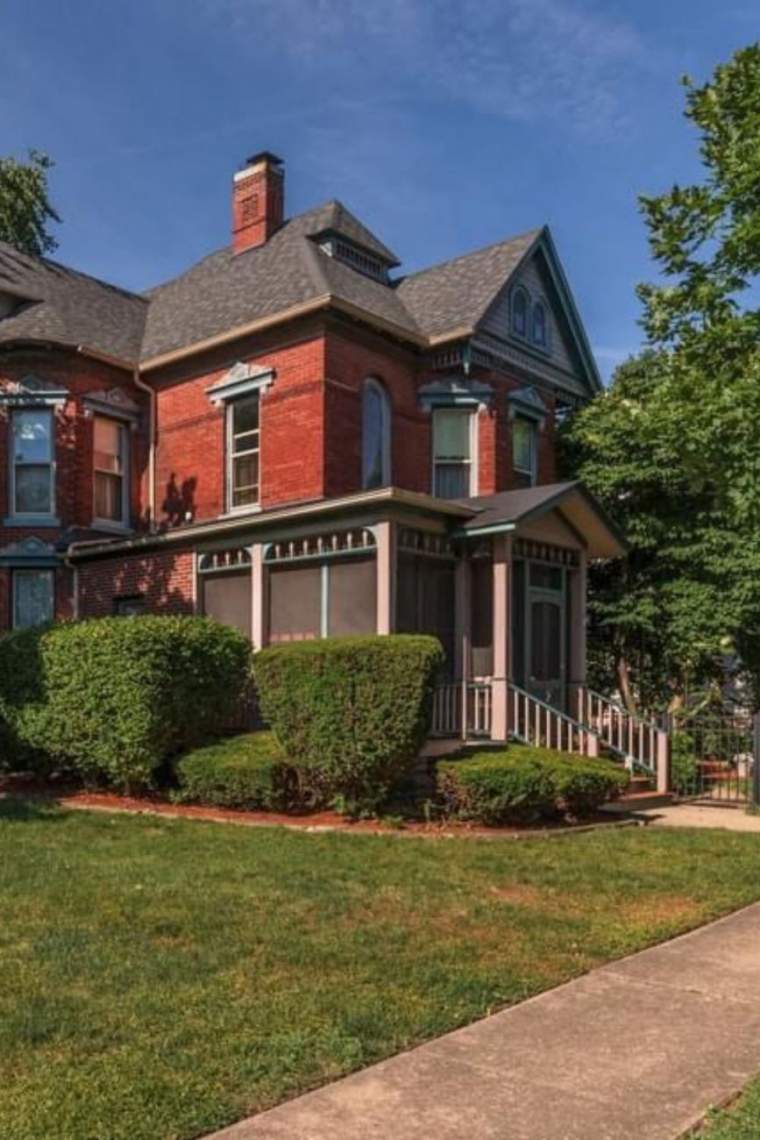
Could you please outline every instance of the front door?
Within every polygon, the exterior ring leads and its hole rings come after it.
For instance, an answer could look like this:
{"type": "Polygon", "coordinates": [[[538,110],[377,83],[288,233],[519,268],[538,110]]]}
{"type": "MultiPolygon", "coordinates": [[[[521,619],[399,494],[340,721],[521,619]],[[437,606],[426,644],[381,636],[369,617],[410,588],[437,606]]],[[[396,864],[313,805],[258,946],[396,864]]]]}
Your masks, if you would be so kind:
{"type": "Polygon", "coordinates": [[[532,562],[528,564],[528,578],[526,624],[527,689],[535,696],[556,708],[564,709],[566,685],[566,637],[564,568],[532,562]]]}

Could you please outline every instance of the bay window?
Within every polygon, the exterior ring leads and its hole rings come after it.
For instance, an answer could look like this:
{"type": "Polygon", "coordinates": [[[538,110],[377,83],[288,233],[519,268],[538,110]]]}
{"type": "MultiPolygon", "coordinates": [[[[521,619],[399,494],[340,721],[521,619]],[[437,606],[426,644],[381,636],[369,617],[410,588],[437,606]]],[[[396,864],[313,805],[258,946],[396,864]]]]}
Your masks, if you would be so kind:
{"type": "Polygon", "coordinates": [[[127,463],[128,451],[128,429],[122,422],[97,415],[94,420],[94,520],[124,526],[128,525],[129,507],[127,463]]]}
{"type": "Polygon", "coordinates": [[[460,498],[475,494],[474,439],[476,416],[471,410],[459,408],[436,408],[433,413],[433,495],[443,498],[460,498]]]}
{"type": "Polygon", "coordinates": [[[12,512],[14,516],[49,518],[54,514],[54,429],[53,412],[48,408],[30,408],[12,412],[12,435],[11,492],[12,512]]]}
{"type": "Polygon", "coordinates": [[[232,401],[227,406],[227,487],[228,509],[234,511],[249,509],[258,505],[260,500],[259,469],[260,434],[259,413],[259,391],[232,401]]]}

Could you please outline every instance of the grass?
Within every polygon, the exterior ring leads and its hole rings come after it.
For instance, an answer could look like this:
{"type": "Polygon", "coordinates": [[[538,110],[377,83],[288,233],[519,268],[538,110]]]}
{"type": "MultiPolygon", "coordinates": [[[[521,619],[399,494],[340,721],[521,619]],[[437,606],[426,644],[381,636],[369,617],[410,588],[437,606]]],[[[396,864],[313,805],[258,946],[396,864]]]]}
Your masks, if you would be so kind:
{"type": "Polygon", "coordinates": [[[509,841],[429,840],[247,828],[159,818],[56,811],[27,801],[0,801],[0,1119],[3,1140],[177,1140],[197,1136],[600,965],[760,897],[760,844],[756,836],[707,831],[619,829],[551,840],[509,841]]]}
{"type": "Polygon", "coordinates": [[[704,1140],[756,1140],[760,1134],[760,1078],[750,1083],[739,1100],[727,1109],[715,1113],[703,1133],[704,1140]]]}

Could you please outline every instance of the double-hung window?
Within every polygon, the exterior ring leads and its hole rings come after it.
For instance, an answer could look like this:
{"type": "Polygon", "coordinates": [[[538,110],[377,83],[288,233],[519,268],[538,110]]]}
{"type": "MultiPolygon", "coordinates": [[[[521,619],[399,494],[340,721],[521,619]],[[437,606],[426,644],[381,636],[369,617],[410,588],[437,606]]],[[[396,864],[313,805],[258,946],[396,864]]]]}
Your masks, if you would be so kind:
{"type": "Polygon", "coordinates": [[[466,497],[474,493],[474,426],[476,418],[471,410],[459,408],[436,408],[433,413],[433,492],[437,497],[446,498],[466,497]]]}
{"type": "Polygon", "coordinates": [[[116,420],[96,415],[94,422],[94,520],[122,526],[128,525],[128,429],[126,425],[116,420]]]}
{"type": "Polygon", "coordinates": [[[14,569],[12,573],[12,624],[15,629],[32,627],[52,621],[54,614],[54,572],[48,569],[14,569]]]}
{"type": "Polygon", "coordinates": [[[228,509],[232,511],[249,509],[260,503],[260,446],[259,391],[250,394],[232,401],[227,405],[227,471],[228,509]]]}
{"type": "Polygon", "coordinates": [[[532,485],[536,482],[537,474],[537,426],[532,420],[519,416],[514,419],[512,429],[513,469],[520,474],[532,485]]]}
{"type": "Polygon", "coordinates": [[[50,518],[54,512],[54,422],[52,409],[47,408],[15,410],[12,414],[12,461],[11,470],[12,492],[12,513],[16,516],[50,518]]]}

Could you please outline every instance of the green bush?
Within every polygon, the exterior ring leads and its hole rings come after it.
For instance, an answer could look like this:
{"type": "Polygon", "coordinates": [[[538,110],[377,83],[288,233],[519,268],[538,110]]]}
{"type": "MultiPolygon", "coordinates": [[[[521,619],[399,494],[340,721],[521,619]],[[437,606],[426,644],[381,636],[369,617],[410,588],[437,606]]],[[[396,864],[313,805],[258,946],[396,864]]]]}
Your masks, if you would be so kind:
{"type": "Polygon", "coordinates": [[[300,805],[296,776],[272,732],[260,731],[236,736],[193,750],[175,761],[174,770],[178,788],[173,797],[177,802],[206,804],[250,810],[259,809],[283,811],[300,805]]]}
{"type": "Polygon", "coordinates": [[[617,798],[627,787],[630,781],[629,773],[620,766],[603,759],[588,758],[578,755],[553,754],[557,758],[547,761],[552,767],[558,805],[569,815],[575,818],[581,818],[592,815],[606,802],[617,798]]]}
{"type": "Polygon", "coordinates": [[[615,797],[628,783],[628,774],[610,762],[521,745],[512,745],[507,750],[476,753],[463,759],[439,762],[437,769],[438,792],[445,810],[451,815],[489,825],[532,822],[555,817],[564,813],[577,817],[591,814],[607,800],[615,797]]]}
{"type": "Polygon", "coordinates": [[[205,618],[143,616],[130,618],[106,618],[21,631],[0,640],[0,739],[8,766],[73,767],[86,778],[103,779],[122,789],[150,785],[154,771],[170,756],[215,736],[233,715],[250,673],[250,646],[241,633],[205,618]]]}
{"type": "Polygon", "coordinates": [[[699,790],[699,768],[694,739],[687,731],[678,730],[671,733],[671,785],[673,792],[680,796],[696,795],[699,790]]]}
{"type": "Polygon", "coordinates": [[[377,806],[394,780],[401,776],[415,760],[429,730],[434,684],[444,658],[440,643],[433,637],[410,635],[333,638],[275,646],[261,651],[255,656],[254,671],[263,715],[306,784],[320,786],[329,797],[338,797],[349,810],[377,806]]]}

